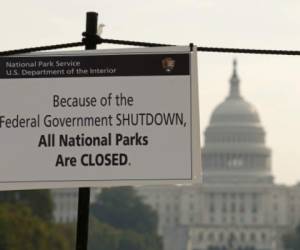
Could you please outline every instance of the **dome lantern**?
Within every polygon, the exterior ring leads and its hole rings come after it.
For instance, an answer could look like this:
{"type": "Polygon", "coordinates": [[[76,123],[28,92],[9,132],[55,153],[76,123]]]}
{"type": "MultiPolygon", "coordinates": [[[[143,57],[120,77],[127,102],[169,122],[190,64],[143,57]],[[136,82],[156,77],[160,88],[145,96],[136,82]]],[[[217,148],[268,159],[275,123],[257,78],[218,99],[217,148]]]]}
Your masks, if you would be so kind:
{"type": "Polygon", "coordinates": [[[237,72],[237,61],[235,58],[233,61],[233,72],[230,81],[230,92],[228,98],[241,98],[240,93],[240,87],[239,89],[240,81],[237,72]]]}

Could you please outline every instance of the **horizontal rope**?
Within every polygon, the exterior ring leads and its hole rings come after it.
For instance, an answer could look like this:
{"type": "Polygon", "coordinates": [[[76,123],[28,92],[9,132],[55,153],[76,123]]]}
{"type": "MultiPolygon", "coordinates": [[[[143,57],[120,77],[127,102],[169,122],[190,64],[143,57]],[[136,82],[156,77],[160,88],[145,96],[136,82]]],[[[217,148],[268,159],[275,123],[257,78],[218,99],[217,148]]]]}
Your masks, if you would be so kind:
{"type": "Polygon", "coordinates": [[[233,48],[229,48],[211,47],[197,47],[197,51],[206,52],[225,53],[232,53],[251,54],[255,54],[278,55],[300,56],[300,51],[296,50],[278,50],[258,49],[253,49],[233,48]]]}
{"type": "MultiPolygon", "coordinates": [[[[196,51],[204,52],[225,53],[235,53],[254,54],[258,54],[279,55],[291,55],[295,56],[300,55],[300,51],[294,50],[279,50],[257,49],[253,49],[233,48],[211,47],[206,47],[198,46],[196,51]]],[[[102,43],[116,44],[123,45],[141,46],[150,47],[171,46],[177,46],[175,45],[168,44],[154,43],[143,42],[131,41],[123,40],[105,39],[101,39],[102,43]]]]}
{"type": "Polygon", "coordinates": [[[115,44],[120,45],[128,45],[135,46],[152,47],[160,47],[171,46],[175,46],[177,45],[166,44],[156,43],[142,42],[134,41],[124,40],[106,39],[101,39],[101,37],[99,43],[115,44]]]}
{"type": "Polygon", "coordinates": [[[76,42],[74,43],[59,44],[55,45],[43,46],[27,48],[22,49],[12,50],[0,52],[0,56],[8,56],[22,54],[26,53],[42,51],[49,50],[53,50],[67,48],[84,46],[84,43],[82,42],[76,42]]]}
{"type": "MultiPolygon", "coordinates": [[[[258,49],[232,48],[214,47],[208,47],[198,46],[197,51],[201,52],[224,53],[231,53],[252,54],[281,55],[296,56],[300,56],[300,51],[296,50],[280,50],[258,49]]],[[[63,44],[44,46],[35,47],[15,50],[12,50],[0,52],[0,56],[8,56],[27,53],[34,52],[49,50],[64,49],[62,48],[80,47],[86,45],[86,39],[81,42],[69,43],[63,44]]],[[[154,47],[177,46],[175,45],[158,43],[154,43],[134,41],[126,40],[106,39],[98,37],[96,43],[99,44],[107,43],[105,44],[127,45],[131,46],[154,47]]]]}

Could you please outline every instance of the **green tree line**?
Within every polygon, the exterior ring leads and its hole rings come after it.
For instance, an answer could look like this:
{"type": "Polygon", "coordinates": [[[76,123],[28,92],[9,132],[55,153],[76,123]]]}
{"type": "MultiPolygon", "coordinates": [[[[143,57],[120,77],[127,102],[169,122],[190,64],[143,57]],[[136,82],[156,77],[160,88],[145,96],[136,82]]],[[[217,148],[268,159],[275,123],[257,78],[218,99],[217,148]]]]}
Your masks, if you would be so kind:
{"type": "Polygon", "coordinates": [[[157,214],[148,205],[144,204],[141,198],[132,187],[116,187],[114,188],[105,188],[99,195],[95,203],[91,205],[90,231],[89,236],[89,250],[162,250],[162,240],[157,234],[157,227],[158,221],[157,214]]]}
{"type": "Polygon", "coordinates": [[[52,218],[54,208],[50,192],[49,190],[39,190],[31,191],[12,191],[0,192],[0,250],[7,250],[67,250],[74,249],[74,239],[69,237],[72,230],[70,226],[64,225],[58,225],[53,223],[52,218]]]}
{"type": "MultiPolygon", "coordinates": [[[[157,235],[157,226],[158,220],[157,215],[149,206],[145,205],[134,189],[130,187],[118,187],[116,188],[104,188],[98,196],[95,202],[91,205],[90,216],[89,239],[89,250],[162,250],[162,239],[157,235]]],[[[75,248],[75,242],[76,228],[75,224],[55,224],[53,221],[53,212],[54,206],[51,195],[49,190],[32,190],[28,191],[18,191],[0,192],[0,250],[70,250],[75,248]]]]}

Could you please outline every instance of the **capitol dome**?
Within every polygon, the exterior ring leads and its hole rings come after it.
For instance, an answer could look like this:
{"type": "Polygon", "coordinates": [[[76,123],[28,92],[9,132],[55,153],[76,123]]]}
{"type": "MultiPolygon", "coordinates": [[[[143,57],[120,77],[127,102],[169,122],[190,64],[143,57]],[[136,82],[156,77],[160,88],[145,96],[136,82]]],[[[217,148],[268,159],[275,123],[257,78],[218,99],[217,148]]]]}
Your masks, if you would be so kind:
{"type": "Polygon", "coordinates": [[[233,66],[233,72],[230,81],[230,87],[229,94],[224,101],[215,108],[211,116],[210,122],[205,132],[205,144],[202,150],[204,175],[204,181],[239,181],[247,182],[250,181],[263,181],[272,182],[271,170],[270,149],[265,144],[265,132],[260,122],[259,114],[253,105],[246,101],[240,93],[240,81],[237,72],[237,63],[234,59],[233,66]]]}
{"type": "Polygon", "coordinates": [[[222,103],[216,107],[211,117],[210,124],[214,125],[221,124],[225,124],[229,123],[234,124],[249,124],[249,123],[258,125],[260,122],[259,116],[254,106],[249,103],[242,98],[231,98],[229,97],[222,103]]]}
{"type": "Polygon", "coordinates": [[[211,117],[210,124],[213,125],[232,124],[232,125],[236,124],[238,125],[247,124],[258,125],[260,122],[259,116],[254,106],[248,102],[244,100],[240,93],[240,81],[237,74],[236,70],[237,64],[234,60],[234,68],[232,76],[230,80],[230,91],[228,96],[225,101],[218,105],[213,112],[211,117]]]}

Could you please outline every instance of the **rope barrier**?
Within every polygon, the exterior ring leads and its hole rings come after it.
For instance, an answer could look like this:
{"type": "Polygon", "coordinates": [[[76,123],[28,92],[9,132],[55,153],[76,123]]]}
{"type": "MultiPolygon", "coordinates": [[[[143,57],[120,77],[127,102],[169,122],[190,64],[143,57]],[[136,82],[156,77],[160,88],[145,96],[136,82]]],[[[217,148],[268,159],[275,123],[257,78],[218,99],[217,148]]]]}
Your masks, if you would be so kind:
{"type": "Polygon", "coordinates": [[[43,46],[28,48],[13,50],[11,50],[0,52],[0,56],[9,56],[34,52],[49,50],[53,50],[67,48],[84,46],[84,43],[82,42],[76,42],[74,43],[59,44],[55,45],[43,46]]]}
{"type": "Polygon", "coordinates": [[[300,55],[300,51],[296,50],[278,50],[258,49],[252,49],[234,48],[230,48],[210,47],[197,47],[197,50],[202,52],[206,52],[225,53],[237,53],[248,54],[275,55],[283,55],[294,56],[298,56],[300,55]]]}
{"type": "MultiPolygon", "coordinates": [[[[277,55],[300,56],[300,50],[280,50],[258,49],[234,48],[212,47],[208,47],[198,46],[197,51],[201,52],[224,53],[237,53],[246,54],[277,55]]],[[[13,50],[11,50],[0,52],[0,56],[9,56],[28,53],[49,50],[53,50],[66,48],[79,47],[86,45],[87,38],[83,38],[82,42],[78,42],[62,44],[43,46],[28,48],[13,50]]],[[[127,40],[105,39],[97,36],[93,38],[96,39],[97,44],[101,44],[105,43],[107,44],[126,45],[133,46],[154,47],[177,46],[175,45],[158,43],[154,43],[134,41],[127,40]]]]}

